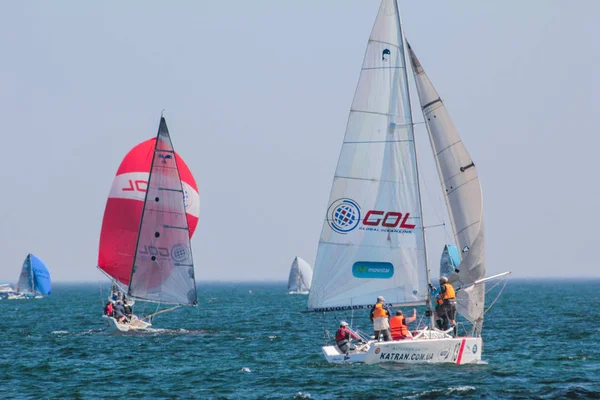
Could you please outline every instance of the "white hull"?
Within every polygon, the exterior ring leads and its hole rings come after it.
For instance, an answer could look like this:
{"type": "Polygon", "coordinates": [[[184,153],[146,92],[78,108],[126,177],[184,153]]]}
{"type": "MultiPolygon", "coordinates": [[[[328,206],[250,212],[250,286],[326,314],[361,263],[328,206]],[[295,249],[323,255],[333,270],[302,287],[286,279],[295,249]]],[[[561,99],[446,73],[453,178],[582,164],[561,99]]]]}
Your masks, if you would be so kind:
{"type": "Polygon", "coordinates": [[[139,331],[147,329],[153,326],[149,323],[139,319],[134,315],[130,323],[119,323],[115,318],[104,315],[102,317],[107,325],[107,330],[110,332],[120,332],[139,331]]]}
{"type": "Polygon", "coordinates": [[[419,339],[384,342],[370,341],[345,355],[341,353],[337,346],[326,346],[322,347],[323,354],[329,363],[363,363],[367,364],[388,363],[402,363],[406,364],[423,363],[450,363],[459,365],[480,362],[482,350],[482,339],[478,337],[458,337],[424,338],[422,335],[419,339]]]}
{"type": "Polygon", "coordinates": [[[288,294],[295,294],[308,295],[309,293],[309,291],[289,291],[288,294]]]}

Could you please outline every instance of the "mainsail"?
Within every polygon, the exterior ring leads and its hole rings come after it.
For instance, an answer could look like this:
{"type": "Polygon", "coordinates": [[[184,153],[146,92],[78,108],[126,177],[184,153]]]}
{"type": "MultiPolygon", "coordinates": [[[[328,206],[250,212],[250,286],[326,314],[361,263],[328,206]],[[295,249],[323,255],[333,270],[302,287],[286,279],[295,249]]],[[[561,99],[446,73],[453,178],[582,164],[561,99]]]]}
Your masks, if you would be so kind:
{"type": "MultiPolygon", "coordinates": [[[[462,260],[458,268],[459,272],[454,272],[449,278],[455,287],[465,286],[485,277],[483,222],[483,208],[481,187],[476,168],[451,120],[446,108],[422,67],[413,50],[409,46],[409,50],[419,98],[445,197],[453,232],[462,260]]],[[[485,289],[484,283],[470,287],[457,293],[457,311],[474,324],[476,330],[480,331],[483,320],[485,289]]]]}
{"type": "MultiPolygon", "coordinates": [[[[107,202],[103,220],[99,246],[98,267],[125,288],[129,285],[143,208],[148,186],[148,181],[156,144],[156,137],[137,145],[126,155],[119,167],[112,185],[107,202]]],[[[193,176],[184,161],[177,153],[173,153],[165,160],[170,161],[175,159],[182,182],[184,198],[190,237],[194,234],[198,222],[200,202],[197,186],[193,176]]]]}
{"type": "Polygon", "coordinates": [[[183,304],[192,305],[197,303],[195,280],[190,238],[191,237],[186,212],[184,191],[165,119],[161,117],[159,129],[154,151],[141,220],[129,286],[128,295],[135,298],[167,304],[183,304]]]}
{"type": "Polygon", "coordinates": [[[288,280],[288,291],[301,292],[305,292],[311,289],[312,276],[312,269],[308,263],[300,257],[296,257],[294,260],[290,269],[290,272],[288,280]]]}
{"type": "Polygon", "coordinates": [[[408,90],[404,42],[397,5],[394,0],[383,0],[368,42],[360,76],[351,109],[320,239],[311,290],[308,301],[308,309],[362,308],[373,304],[381,294],[391,304],[424,304],[428,294],[427,272],[412,118],[408,90]]]}
{"type": "Polygon", "coordinates": [[[47,295],[51,294],[51,283],[49,271],[43,261],[34,255],[29,253],[24,261],[17,286],[17,293],[34,295],[38,294],[47,295]]]}

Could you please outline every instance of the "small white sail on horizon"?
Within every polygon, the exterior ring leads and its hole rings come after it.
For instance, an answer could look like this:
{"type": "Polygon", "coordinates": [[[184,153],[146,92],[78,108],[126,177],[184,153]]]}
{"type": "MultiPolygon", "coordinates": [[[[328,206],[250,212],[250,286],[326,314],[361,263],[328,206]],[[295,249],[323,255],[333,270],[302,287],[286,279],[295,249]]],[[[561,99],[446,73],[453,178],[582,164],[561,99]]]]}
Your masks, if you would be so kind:
{"type": "Polygon", "coordinates": [[[311,286],[312,278],[313,274],[312,269],[306,261],[299,257],[295,257],[290,270],[288,281],[288,292],[291,294],[308,294],[310,290],[311,286]]]}

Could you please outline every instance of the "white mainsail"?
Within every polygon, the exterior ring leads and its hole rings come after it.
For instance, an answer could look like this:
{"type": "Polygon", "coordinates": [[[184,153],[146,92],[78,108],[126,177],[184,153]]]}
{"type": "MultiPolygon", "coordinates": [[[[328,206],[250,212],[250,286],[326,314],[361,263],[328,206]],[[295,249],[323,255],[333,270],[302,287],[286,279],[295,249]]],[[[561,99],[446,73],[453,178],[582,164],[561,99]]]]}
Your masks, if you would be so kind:
{"type": "MultiPolygon", "coordinates": [[[[446,108],[424,71],[414,52],[409,46],[409,50],[419,98],[445,197],[452,228],[462,261],[458,267],[459,271],[448,277],[455,287],[467,285],[485,277],[483,222],[483,208],[481,187],[476,168],[451,120],[446,108]]],[[[479,332],[483,321],[485,289],[484,284],[478,284],[457,292],[457,309],[459,313],[472,322],[479,332]]]]}
{"type": "Polygon", "coordinates": [[[188,222],[186,215],[183,189],[173,148],[165,119],[161,117],[147,189],[139,232],[128,294],[132,297],[143,300],[170,304],[193,305],[197,304],[195,280],[188,222]]]}
{"type": "Polygon", "coordinates": [[[308,305],[310,309],[362,308],[375,303],[377,296],[383,295],[390,304],[424,304],[427,298],[427,272],[412,118],[409,101],[404,43],[397,5],[394,0],[383,0],[368,42],[360,76],[351,109],[320,239],[308,305]]]}
{"type": "Polygon", "coordinates": [[[299,257],[295,257],[295,258],[290,269],[290,272],[288,280],[288,291],[293,292],[305,292],[309,291],[311,287],[312,277],[312,269],[306,261],[299,257]]]}

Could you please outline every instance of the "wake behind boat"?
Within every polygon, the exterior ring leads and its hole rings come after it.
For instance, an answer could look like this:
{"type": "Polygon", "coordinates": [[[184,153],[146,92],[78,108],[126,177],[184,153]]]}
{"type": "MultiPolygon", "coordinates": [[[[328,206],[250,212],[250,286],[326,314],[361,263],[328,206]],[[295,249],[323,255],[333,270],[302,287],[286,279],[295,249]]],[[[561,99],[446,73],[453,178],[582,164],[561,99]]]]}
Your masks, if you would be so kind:
{"type": "Polygon", "coordinates": [[[99,249],[98,268],[110,277],[117,289],[105,307],[104,319],[110,330],[123,332],[148,329],[154,316],[185,306],[197,306],[195,278],[190,239],[196,227],[199,213],[199,197],[196,183],[190,171],[178,154],[174,152],[165,119],[161,117],[157,138],[141,143],[129,152],[119,167],[108,198],[102,226],[99,249]],[[158,304],[156,312],[143,318],[133,315],[133,300],[158,304]],[[161,305],[171,305],[167,309],[157,310],[161,305]]]}
{"type": "Polygon", "coordinates": [[[352,105],[342,148],[334,178],[328,207],[320,239],[311,290],[308,301],[308,311],[325,312],[343,312],[372,309],[376,298],[381,297],[392,307],[425,306],[427,320],[421,320],[417,329],[406,333],[404,340],[376,341],[367,333],[350,330],[347,337],[355,336],[361,343],[353,349],[342,351],[346,340],[321,348],[325,357],[331,363],[360,362],[370,364],[384,362],[409,363],[473,363],[481,360],[483,323],[486,280],[503,278],[507,273],[485,279],[482,194],[476,168],[458,134],[443,103],[403,35],[397,0],[383,0],[370,36],[358,84],[352,105]],[[408,81],[407,49],[410,54],[417,90],[446,202],[457,247],[446,246],[442,263],[442,273],[448,274],[449,282],[442,280],[445,291],[448,284],[456,286],[456,294],[447,298],[439,297],[437,313],[428,269],[415,138],[408,81]],[[461,332],[454,326],[441,327],[435,320],[447,316],[445,309],[454,305],[464,321],[460,322],[461,332]]]}

